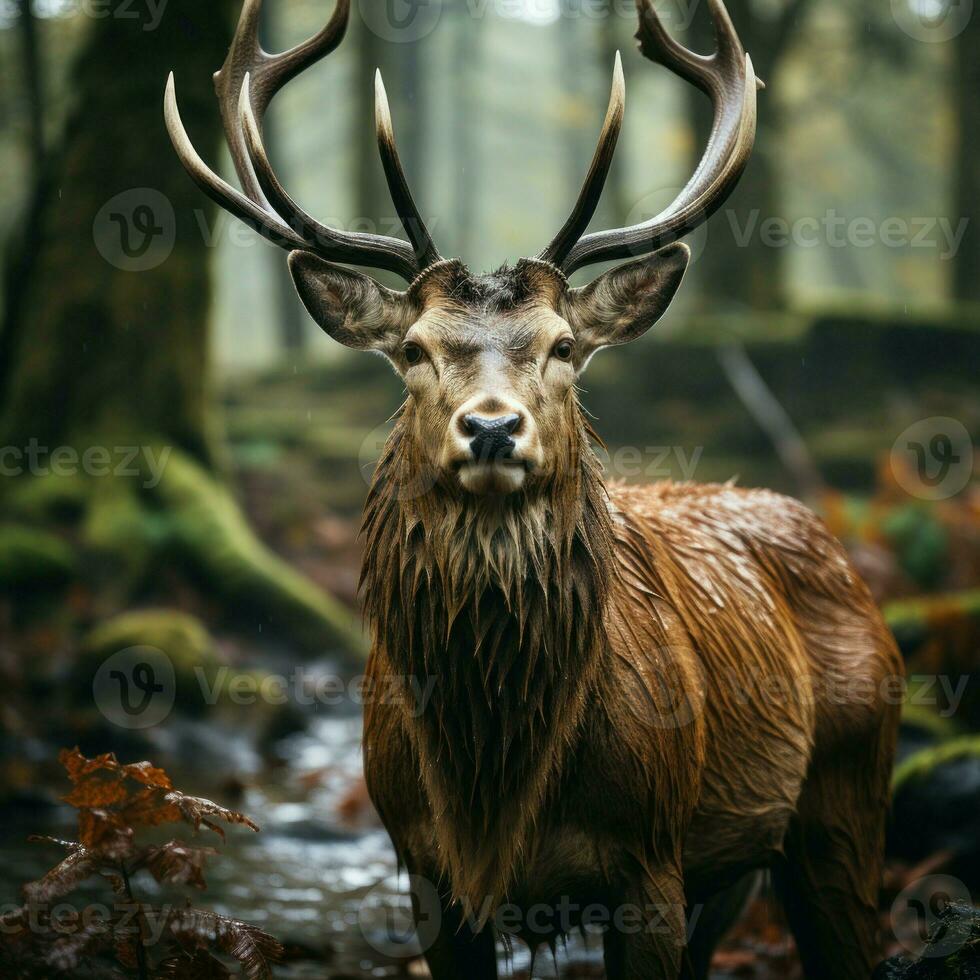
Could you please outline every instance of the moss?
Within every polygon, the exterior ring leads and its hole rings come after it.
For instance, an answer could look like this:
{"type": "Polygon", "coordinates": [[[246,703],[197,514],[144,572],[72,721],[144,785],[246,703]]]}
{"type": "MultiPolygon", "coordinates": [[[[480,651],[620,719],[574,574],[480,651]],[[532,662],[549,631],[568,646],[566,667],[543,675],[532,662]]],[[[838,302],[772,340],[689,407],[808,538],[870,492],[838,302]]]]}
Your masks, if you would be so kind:
{"type": "Polygon", "coordinates": [[[903,570],[923,589],[934,588],[946,571],[948,563],[948,533],[939,521],[933,509],[917,504],[897,508],[889,513],[882,523],[882,531],[896,554],[903,570]]]}
{"type": "Polygon", "coordinates": [[[896,793],[902,788],[912,782],[924,779],[938,767],[947,763],[967,757],[980,756],[980,736],[976,734],[950,739],[937,746],[924,749],[908,758],[896,768],[893,779],[893,789],[896,793]]]}
{"type": "Polygon", "coordinates": [[[957,593],[895,601],[885,606],[884,613],[886,621],[896,637],[906,657],[932,635],[942,636],[952,630],[975,624],[980,624],[980,588],[957,593]]]}
{"type": "Polygon", "coordinates": [[[254,618],[260,629],[266,620],[273,628],[311,651],[321,652],[326,647],[335,647],[359,660],[365,653],[364,639],[355,625],[355,613],[322,591],[270,551],[252,532],[232,495],[188,457],[175,451],[169,460],[159,485],[152,491],[169,516],[171,544],[179,560],[235,608],[239,618],[254,618]]]}
{"type": "Polygon", "coordinates": [[[9,589],[21,589],[29,587],[33,589],[62,587],[76,575],[76,562],[71,547],[60,538],[50,533],[21,525],[0,525],[0,586],[9,589]]]}
{"type": "Polygon", "coordinates": [[[177,610],[158,609],[132,611],[112,618],[93,629],[84,640],[75,669],[77,683],[72,688],[89,694],[95,675],[106,659],[131,648],[150,647],[162,651],[173,665],[177,708],[188,714],[201,714],[207,706],[201,681],[213,685],[223,664],[210,633],[196,617],[177,610]]]}
{"type": "Polygon", "coordinates": [[[39,524],[54,523],[73,523],[85,512],[91,485],[81,474],[72,476],[30,476],[4,481],[2,501],[5,512],[29,523],[39,524]]]}
{"type": "Polygon", "coordinates": [[[934,708],[906,701],[902,706],[901,721],[903,726],[921,731],[927,735],[944,740],[954,738],[958,731],[951,719],[940,716],[934,708]]]}

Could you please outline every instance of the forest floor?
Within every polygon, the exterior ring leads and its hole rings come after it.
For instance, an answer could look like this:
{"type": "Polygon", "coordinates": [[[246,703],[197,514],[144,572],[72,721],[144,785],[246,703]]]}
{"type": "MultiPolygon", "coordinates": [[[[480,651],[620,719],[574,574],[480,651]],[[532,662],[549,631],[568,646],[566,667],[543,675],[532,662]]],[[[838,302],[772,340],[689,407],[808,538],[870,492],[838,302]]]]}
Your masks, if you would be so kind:
{"type": "MultiPolygon", "coordinates": [[[[351,661],[330,650],[304,657],[267,631],[237,628],[195,583],[166,568],[154,577],[156,584],[124,609],[168,609],[206,625],[209,669],[259,677],[299,678],[294,694],[327,681],[339,685],[340,696],[326,703],[294,696],[286,705],[180,703],[166,722],[146,731],[121,729],[99,716],[86,689],[78,701],[73,663],[85,646],[75,622],[99,622],[108,606],[87,579],[71,582],[57,618],[13,624],[0,648],[0,671],[8,690],[0,732],[0,905],[18,901],[18,885],[42,875],[51,855],[24,840],[32,832],[70,838],[72,814],[57,800],[68,789],[55,760],[59,748],[78,743],[89,754],[112,749],[126,762],[147,758],[171,772],[182,788],[247,812],[263,827],[257,836],[233,831],[208,871],[209,890],[195,903],[255,924],[279,938],[288,949],[279,977],[339,980],[425,975],[423,965],[392,939],[388,915],[398,905],[402,886],[389,842],[366,796],[360,761],[360,707],[353,693],[351,661]],[[23,664],[33,665],[25,683],[23,664]]],[[[344,374],[342,388],[332,372],[312,372],[298,382],[281,374],[230,386],[225,397],[229,474],[249,519],[264,543],[354,611],[360,558],[358,515],[387,427],[375,424],[397,407],[398,392],[389,379],[359,368],[344,374]]],[[[960,596],[980,582],[980,495],[975,488],[938,505],[906,498],[881,465],[877,484],[827,494],[819,505],[883,603],[894,605],[921,595],[960,596]]],[[[715,976],[794,980],[800,976],[794,945],[768,887],[762,886],[715,958],[715,976]]],[[[892,929],[891,902],[912,882],[950,869],[950,856],[926,834],[923,853],[898,853],[890,859],[882,913],[888,953],[903,952],[892,929]]],[[[977,623],[951,599],[944,608],[955,643],[926,644],[932,668],[976,670],[977,623]]],[[[535,978],[554,976],[554,961],[564,978],[602,977],[599,943],[593,938],[537,960],[535,978]]],[[[931,716],[910,731],[902,753],[977,729],[975,708],[970,720],[951,725],[931,716]]],[[[729,461],[716,454],[703,478],[741,472],[743,483],[773,483],[768,451],[757,467],[751,454],[729,461]]],[[[528,959],[517,949],[509,968],[514,979],[527,977],[528,959]]],[[[141,882],[150,901],[167,897],[152,881],[141,882]]],[[[10,626],[13,615],[0,599],[0,623],[10,626]]]]}

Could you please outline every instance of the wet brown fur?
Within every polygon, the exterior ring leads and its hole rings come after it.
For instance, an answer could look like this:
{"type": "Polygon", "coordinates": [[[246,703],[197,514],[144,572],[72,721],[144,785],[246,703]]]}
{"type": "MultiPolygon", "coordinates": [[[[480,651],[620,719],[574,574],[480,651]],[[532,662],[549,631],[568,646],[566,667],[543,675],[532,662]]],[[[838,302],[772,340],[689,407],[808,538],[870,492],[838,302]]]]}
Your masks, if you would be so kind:
{"type": "MultiPolygon", "coordinates": [[[[823,523],[798,502],[766,491],[669,483],[640,487],[604,483],[587,422],[572,388],[563,402],[562,459],[518,493],[499,497],[471,496],[434,466],[417,439],[419,407],[408,397],[376,472],[365,512],[366,555],[361,584],[374,640],[368,675],[375,681],[393,677],[434,681],[432,699],[421,713],[379,702],[368,706],[365,719],[365,762],[370,792],[408,870],[437,883],[451,935],[443,935],[428,957],[434,978],[495,976],[484,926],[499,903],[556,903],[563,897],[657,910],[664,926],[653,939],[625,940],[607,935],[607,968],[613,980],[679,976],[684,968],[684,912],[753,868],[773,867],[811,977],[865,978],[874,962],[877,888],[898,708],[882,697],[888,678],[901,675],[899,654],[867,591],[823,523]]],[[[471,286],[462,308],[485,315],[497,285],[471,286]]],[[[499,309],[522,309],[513,290],[499,309]]],[[[532,945],[552,938],[524,929],[532,945]]]]}

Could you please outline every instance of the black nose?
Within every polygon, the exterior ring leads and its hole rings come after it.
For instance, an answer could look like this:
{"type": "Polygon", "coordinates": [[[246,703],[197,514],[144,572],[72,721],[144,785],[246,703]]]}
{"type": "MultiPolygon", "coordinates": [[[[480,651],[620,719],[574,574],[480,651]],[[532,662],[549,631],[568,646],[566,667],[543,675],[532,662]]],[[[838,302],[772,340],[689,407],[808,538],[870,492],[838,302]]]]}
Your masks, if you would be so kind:
{"type": "Polygon", "coordinates": [[[519,415],[513,414],[492,418],[486,418],[473,414],[464,416],[463,423],[466,433],[473,436],[469,446],[476,460],[483,462],[511,458],[515,443],[511,436],[517,429],[521,420],[519,415]]]}

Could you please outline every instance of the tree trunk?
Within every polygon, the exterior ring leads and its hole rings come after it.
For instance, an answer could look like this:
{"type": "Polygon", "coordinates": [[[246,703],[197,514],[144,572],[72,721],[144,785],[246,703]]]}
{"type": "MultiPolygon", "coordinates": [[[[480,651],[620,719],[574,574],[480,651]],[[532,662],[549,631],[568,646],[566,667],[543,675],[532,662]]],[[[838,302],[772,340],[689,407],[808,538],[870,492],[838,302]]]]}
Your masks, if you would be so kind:
{"type": "Polygon", "coordinates": [[[191,0],[172,0],[155,30],[131,17],[108,16],[93,20],[71,75],[75,101],[60,149],[54,152],[46,195],[34,217],[39,246],[21,273],[16,304],[10,308],[4,330],[14,338],[0,416],[0,442],[23,447],[33,438],[43,445],[76,444],[94,432],[120,439],[145,439],[149,433],[208,463],[211,459],[207,382],[209,358],[207,320],[211,297],[206,231],[213,226],[213,210],[177,163],[162,122],[162,91],[169,69],[175,68],[186,121],[203,155],[214,160],[218,150],[217,111],[210,80],[228,45],[233,0],[200,5],[191,0]]]}
{"type": "MultiPolygon", "coordinates": [[[[712,307],[747,308],[759,310],[783,308],[787,301],[785,259],[787,249],[766,244],[766,220],[785,218],[777,164],[780,130],[777,106],[766,92],[759,93],[759,112],[754,152],[736,190],[707,225],[708,244],[694,269],[704,301],[712,307]]],[[[727,7],[746,51],[751,55],[757,76],[770,83],[811,4],[811,0],[789,0],[779,17],[762,20],[750,0],[729,0],[727,7]]],[[[691,117],[694,124],[698,157],[707,145],[712,119],[711,105],[704,95],[692,86],[690,90],[691,117]]],[[[713,51],[714,41],[709,19],[699,15],[690,30],[689,44],[702,53],[713,51]]]]}
{"type": "Polygon", "coordinates": [[[123,606],[135,596],[166,587],[170,567],[221,600],[235,623],[248,629],[266,624],[310,650],[363,648],[351,613],[273,555],[252,533],[231,494],[216,475],[209,365],[210,245],[215,228],[215,209],[185,173],[169,141],[163,121],[163,93],[168,71],[174,68],[183,119],[203,158],[218,161],[221,129],[211,79],[229,46],[238,0],[168,0],[154,26],[132,16],[135,9],[91,19],[71,76],[75,102],[59,149],[49,154],[48,170],[29,235],[37,245],[22,260],[2,335],[9,355],[0,384],[0,436],[4,519],[36,535],[49,522],[71,516],[71,544],[84,552],[88,586],[123,606]]]}
{"type": "MultiPolygon", "coordinates": [[[[307,315],[298,297],[286,264],[278,250],[268,249],[267,260],[271,265],[271,274],[274,283],[276,304],[277,334],[280,348],[287,353],[297,353],[303,351],[307,344],[307,315]]],[[[283,158],[281,132],[276,113],[272,111],[265,117],[263,129],[265,146],[278,176],[285,186],[290,186],[289,174],[283,158]]],[[[279,40],[278,22],[283,8],[277,3],[264,3],[260,9],[262,45],[269,51],[283,50],[279,40]]]]}
{"type": "Polygon", "coordinates": [[[956,55],[954,83],[958,126],[958,139],[955,166],[955,202],[954,223],[966,219],[968,223],[958,252],[954,260],[953,288],[955,298],[961,301],[980,302],[980,169],[980,28],[980,16],[975,11],[955,40],[956,55]]]}
{"type": "Polygon", "coordinates": [[[31,162],[34,173],[39,175],[44,161],[44,129],[43,125],[44,89],[37,37],[37,23],[31,0],[17,0],[19,34],[29,117],[31,162]]]}

